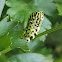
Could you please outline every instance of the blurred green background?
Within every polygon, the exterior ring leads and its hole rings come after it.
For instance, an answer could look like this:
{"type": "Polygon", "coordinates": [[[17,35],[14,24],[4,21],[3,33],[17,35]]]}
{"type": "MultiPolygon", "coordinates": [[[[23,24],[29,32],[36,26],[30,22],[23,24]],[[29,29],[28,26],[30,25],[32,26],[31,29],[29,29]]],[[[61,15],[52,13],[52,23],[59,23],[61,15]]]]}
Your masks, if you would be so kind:
{"type": "Polygon", "coordinates": [[[52,32],[48,34],[48,33],[42,36],[38,37],[33,40],[32,40],[28,43],[27,44],[26,40],[20,38],[23,32],[23,29],[25,29],[27,25],[28,19],[28,18],[32,13],[33,12],[43,11],[44,13],[45,14],[43,23],[39,32],[39,34],[43,32],[52,28],[53,27],[57,27],[62,24],[62,0],[0,0],[0,62],[62,62],[62,29],[60,29],[56,31],[52,32]]]}

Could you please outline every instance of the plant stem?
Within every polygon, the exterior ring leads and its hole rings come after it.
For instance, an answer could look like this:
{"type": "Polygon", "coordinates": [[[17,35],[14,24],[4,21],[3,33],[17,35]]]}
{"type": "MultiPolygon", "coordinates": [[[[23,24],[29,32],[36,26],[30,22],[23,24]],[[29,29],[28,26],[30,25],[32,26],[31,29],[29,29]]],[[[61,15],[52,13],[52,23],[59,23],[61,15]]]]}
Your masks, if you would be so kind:
{"type": "MultiPolygon", "coordinates": [[[[14,49],[15,48],[9,47],[0,52],[0,55],[4,54],[14,49]]],[[[25,53],[27,53],[22,49],[20,47],[20,50],[25,53]]]]}
{"type": "Polygon", "coordinates": [[[41,36],[52,32],[58,30],[62,28],[62,24],[56,27],[53,27],[53,28],[46,31],[37,35],[36,34],[36,38],[37,38],[41,36]]]}
{"type": "Polygon", "coordinates": [[[0,56],[2,54],[4,54],[12,50],[12,49],[13,48],[9,47],[4,50],[0,52],[0,56]]]}

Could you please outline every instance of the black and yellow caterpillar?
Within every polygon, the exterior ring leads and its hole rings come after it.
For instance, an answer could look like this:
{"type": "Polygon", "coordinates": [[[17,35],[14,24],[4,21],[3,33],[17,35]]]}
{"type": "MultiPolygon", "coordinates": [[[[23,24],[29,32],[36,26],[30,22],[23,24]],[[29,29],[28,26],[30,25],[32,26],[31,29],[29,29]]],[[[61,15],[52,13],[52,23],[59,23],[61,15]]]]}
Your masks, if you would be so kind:
{"type": "Polygon", "coordinates": [[[25,29],[24,34],[20,37],[27,40],[28,41],[30,41],[31,38],[34,39],[36,34],[37,36],[40,29],[40,27],[44,18],[44,14],[43,11],[39,11],[41,12],[36,12],[31,14],[28,20],[28,23],[26,28],[25,29]]]}

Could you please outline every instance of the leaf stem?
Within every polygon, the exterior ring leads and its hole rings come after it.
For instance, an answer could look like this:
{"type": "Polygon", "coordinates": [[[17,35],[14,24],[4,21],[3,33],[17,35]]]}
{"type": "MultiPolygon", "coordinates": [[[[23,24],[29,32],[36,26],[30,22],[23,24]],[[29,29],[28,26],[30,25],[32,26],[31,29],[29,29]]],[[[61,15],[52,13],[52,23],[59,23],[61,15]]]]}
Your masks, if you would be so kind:
{"type": "Polygon", "coordinates": [[[53,28],[46,31],[37,35],[36,34],[36,38],[40,37],[41,36],[52,32],[58,30],[62,28],[62,24],[58,25],[60,26],[54,27],[53,28]]]}
{"type": "Polygon", "coordinates": [[[4,50],[0,52],[0,56],[2,54],[4,54],[12,50],[14,48],[9,47],[4,50]]]}
{"type": "MultiPolygon", "coordinates": [[[[0,52],[0,57],[3,53],[4,54],[14,49],[15,48],[9,47],[0,52]]],[[[20,50],[25,53],[27,53],[22,49],[20,47],[20,50]]]]}

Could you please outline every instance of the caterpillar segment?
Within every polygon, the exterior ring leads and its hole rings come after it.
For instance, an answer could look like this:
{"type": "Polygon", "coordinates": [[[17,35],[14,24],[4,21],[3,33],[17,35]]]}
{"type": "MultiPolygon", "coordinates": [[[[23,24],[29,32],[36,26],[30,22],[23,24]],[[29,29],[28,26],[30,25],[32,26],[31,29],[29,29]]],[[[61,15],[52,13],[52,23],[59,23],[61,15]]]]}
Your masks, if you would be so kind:
{"type": "Polygon", "coordinates": [[[36,12],[31,14],[29,17],[27,27],[26,26],[25,31],[22,37],[21,35],[21,38],[26,39],[29,43],[31,38],[34,39],[36,34],[37,36],[39,31],[44,18],[44,14],[43,11],[39,11],[41,12],[36,12]]]}

